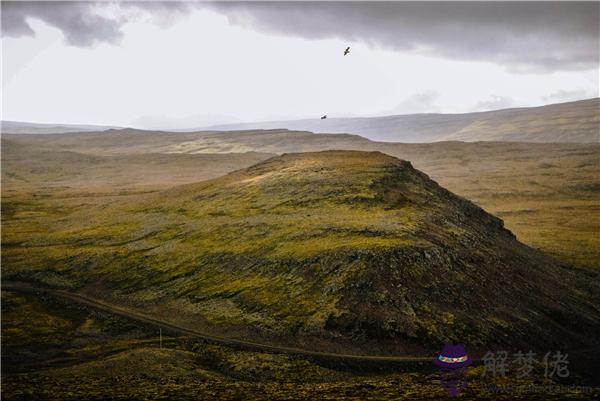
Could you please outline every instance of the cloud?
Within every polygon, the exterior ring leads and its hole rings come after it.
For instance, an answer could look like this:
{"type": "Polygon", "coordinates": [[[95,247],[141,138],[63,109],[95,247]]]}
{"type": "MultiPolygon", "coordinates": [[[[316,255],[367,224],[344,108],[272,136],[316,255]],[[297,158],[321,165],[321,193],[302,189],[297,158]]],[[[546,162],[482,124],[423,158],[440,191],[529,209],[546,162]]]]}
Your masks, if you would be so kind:
{"type": "Polygon", "coordinates": [[[28,18],[36,18],[63,31],[67,44],[83,47],[92,46],[101,42],[118,43],[123,34],[122,25],[144,13],[152,15],[155,23],[168,25],[190,13],[193,7],[209,9],[226,16],[230,23],[273,34],[301,37],[309,40],[334,38],[351,42],[362,42],[371,46],[452,59],[486,61],[502,65],[513,72],[530,73],[599,68],[600,46],[600,3],[596,2],[314,2],[219,2],[215,3],[145,2],[103,3],[76,2],[2,2],[2,34],[15,37],[35,35],[28,22],[28,18]],[[101,9],[115,7],[121,11],[110,17],[105,15],[101,9]]]}
{"type": "Polygon", "coordinates": [[[150,15],[154,22],[162,26],[169,26],[190,11],[191,3],[163,2],[129,2],[117,3],[58,1],[60,2],[40,2],[11,1],[0,3],[2,18],[2,35],[11,37],[34,36],[35,32],[29,24],[28,19],[38,19],[51,26],[59,29],[63,33],[66,44],[79,47],[92,47],[97,44],[104,43],[116,44],[123,38],[122,26],[126,23],[139,18],[143,15],[150,15]]]}
{"type": "Polygon", "coordinates": [[[506,66],[512,71],[524,73],[546,71],[599,68],[599,3],[551,2],[395,2],[372,3],[368,2],[266,3],[238,3],[222,2],[208,5],[227,16],[230,22],[266,32],[315,39],[337,38],[353,42],[364,42],[372,46],[455,59],[488,61],[506,66]]]}
{"type": "Polygon", "coordinates": [[[429,113],[435,113],[440,111],[440,107],[436,105],[436,102],[440,96],[440,93],[433,91],[426,91],[428,92],[416,93],[411,95],[406,98],[392,110],[384,113],[385,115],[404,114],[429,113]]]}
{"type": "Polygon", "coordinates": [[[505,96],[491,95],[490,99],[481,101],[478,102],[473,108],[474,111],[483,111],[503,109],[514,107],[516,106],[516,102],[512,98],[505,96]]]}
{"type": "Polygon", "coordinates": [[[581,89],[577,89],[573,90],[560,90],[541,97],[545,103],[558,103],[567,102],[589,98],[596,97],[598,96],[597,92],[596,94],[589,93],[588,91],[581,89]]]}
{"type": "Polygon", "coordinates": [[[123,22],[122,20],[104,17],[94,12],[94,3],[66,2],[1,2],[2,21],[2,34],[10,37],[33,36],[34,32],[28,22],[29,18],[42,20],[49,25],[60,29],[63,33],[67,44],[83,47],[91,46],[99,42],[117,43],[123,34],[120,28],[123,22]]]}

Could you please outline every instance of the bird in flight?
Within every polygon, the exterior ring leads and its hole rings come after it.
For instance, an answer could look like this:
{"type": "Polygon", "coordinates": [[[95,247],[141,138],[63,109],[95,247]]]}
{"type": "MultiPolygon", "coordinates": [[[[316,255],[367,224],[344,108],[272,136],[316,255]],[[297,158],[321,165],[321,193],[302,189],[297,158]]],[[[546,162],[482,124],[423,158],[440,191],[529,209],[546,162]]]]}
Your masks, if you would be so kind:
{"type": "Polygon", "coordinates": [[[322,119],[326,119],[327,117],[327,115],[325,115],[320,118],[322,119]]]}
{"type": "Polygon", "coordinates": [[[345,56],[350,53],[350,47],[349,48],[348,46],[344,52],[344,56],[345,56]]]}

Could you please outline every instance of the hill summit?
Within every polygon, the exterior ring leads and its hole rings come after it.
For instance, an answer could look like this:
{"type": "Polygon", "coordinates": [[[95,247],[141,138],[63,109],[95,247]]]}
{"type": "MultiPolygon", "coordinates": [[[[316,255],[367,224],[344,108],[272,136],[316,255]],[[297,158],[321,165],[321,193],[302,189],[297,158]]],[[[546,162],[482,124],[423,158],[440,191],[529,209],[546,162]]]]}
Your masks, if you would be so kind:
{"type": "MultiPolygon", "coordinates": [[[[49,235],[45,247],[26,249],[28,265],[37,256],[41,266],[27,275],[43,282],[58,272],[68,285],[82,289],[100,287],[138,305],[186,305],[169,318],[202,322],[202,327],[247,329],[269,338],[311,337],[348,344],[394,343],[386,352],[394,352],[408,344],[430,347],[446,342],[465,342],[476,345],[534,343],[541,347],[560,344],[590,344],[590,338],[580,338],[578,332],[599,332],[600,314],[592,299],[599,293],[581,274],[524,245],[499,220],[472,203],[444,189],[406,161],[377,152],[327,151],[314,153],[284,154],[222,177],[123,202],[99,211],[80,210],[49,235]]],[[[24,272],[18,248],[10,248],[4,262],[5,278],[24,272]]]]}

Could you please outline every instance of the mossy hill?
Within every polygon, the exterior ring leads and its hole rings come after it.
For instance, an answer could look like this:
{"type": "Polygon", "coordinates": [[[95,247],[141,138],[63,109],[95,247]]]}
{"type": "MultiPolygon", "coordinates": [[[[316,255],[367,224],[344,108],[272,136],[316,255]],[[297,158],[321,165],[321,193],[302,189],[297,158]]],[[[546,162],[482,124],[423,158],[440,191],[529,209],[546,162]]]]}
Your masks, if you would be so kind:
{"type": "Polygon", "coordinates": [[[53,210],[40,211],[58,216],[27,232],[11,225],[3,238],[3,278],[25,280],[83,291],[102,291],[135,306],[186,305],[180,311],[191,325],[196,317],[209,326],[235,327],[273,338],[312,337],[345,344],[376,342],[390,344],[390,353],[411,346],[435,347],[444,342],[465,342],[473,346],[520,345],[549,349],[563,344],[594,345],[594,340],[578,333],[599,333],[598,286],[583,275],[520,243],[501,221],[470,202],[446,190],[406,162],[378,152],[330,151],[314,153],[284,154],[213,180],[178,187],[158,194],[134,197],[105,207],[72,209],[65,215],[53,210]]]}

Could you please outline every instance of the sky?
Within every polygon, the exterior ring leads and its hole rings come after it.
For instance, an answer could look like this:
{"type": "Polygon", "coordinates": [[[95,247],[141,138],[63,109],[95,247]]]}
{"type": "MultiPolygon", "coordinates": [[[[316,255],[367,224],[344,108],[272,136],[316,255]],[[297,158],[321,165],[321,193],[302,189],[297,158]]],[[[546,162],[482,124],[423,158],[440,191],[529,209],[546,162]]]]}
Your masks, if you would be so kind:
{"type": "Polygon", "coordinates": [[[224,3],[138,2],[1,2],[2,19],[2,120],[48,123],[97,124],[154,129],[180,129],[230,123],[303,118],[365,116],[419,113],[457,113],[539,105],[599,97],[600,15],[599,2],[468,3],[288,2],[230,2],[224,3]],[[348,45],[351,54],[342,55],[348,45]]]}

